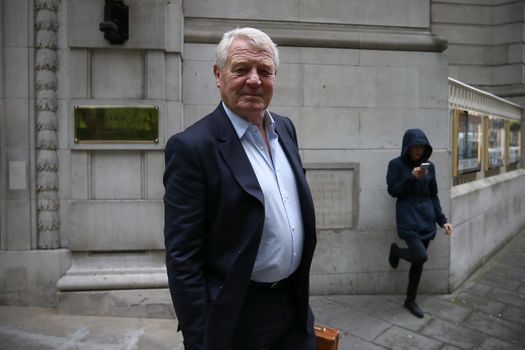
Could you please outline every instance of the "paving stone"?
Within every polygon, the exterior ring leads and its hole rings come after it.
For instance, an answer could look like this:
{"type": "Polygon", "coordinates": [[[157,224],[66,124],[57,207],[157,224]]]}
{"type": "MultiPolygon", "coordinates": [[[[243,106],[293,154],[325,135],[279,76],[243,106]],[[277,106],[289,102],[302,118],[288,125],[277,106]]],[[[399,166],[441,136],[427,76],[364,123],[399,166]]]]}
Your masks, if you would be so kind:
{"type": "Polygon", "coordinates": [[[497,339],[493,338],[486,338],[479,348],[477,349],[482,350],[523,350],[522,346],[516,343],[511,343],[497,339]]]}
{"type": "Polygon", "coordinates": [[[460,292],[456,297],[451,300],[454,303],[462,306],[468,308],[481,311],[490,314],[497,314],[501,312],[505,308],[505,304],[485,298],[470,294],[471,293],[460,292]]]}
{"type": "Polygon", "coordinates": [[[519,280],[513,278],[508,276],[502,276],[491,275],[487,276],[484,276],[478,280],[480,284],[484,284],[493,287],[499,288],[503,288],[507,290],[518,290],[521,284],[520,284],[519,280]]]}
{"type": "Polygon", "coordinates": [[[457,323],[453,323],[437,319],[433,319],[424,327],[421,333],[427,336],[458,347],[465,349],[470,349],[474,346],[477,346],[483,342],[484,335],[475,331],[468,329],[457,323]]]}
{"type": "Polygon", "coordinates": [[[463,292],[465,292],[482,297],[487,297],[488,295],[494,287],[490,285],[479,283],[475,281],[471,281],[467,283],[460,289],[463,292]]]}
{"type": "Polygon", "coordinates": [[[505,320],[519,324],[520,324],[525,327],[525,308],[515,307],[511,305],[509,305],[497,316],[505,320]]]}
{"type": "Polygon", "coordinates": [[[359,311],[347,305],[328,299],[321,300],[312,298],[311,303],[312,310],[317,317],[316,322],[339,328],[340,330],[369,341],[373,339],[390,327],[390,323],[381,320],[359,311]]]}
{"type": "Polygon", "coordinates": [[[501,319],[496,316],[490,316],[480,312],[475,312],[462,324],[465,326],[491,336],[501,339],[507,340],[512,342],[515,341],[525,344],[525,337],[523,337],[523,333],[524,329],[523,326],[507,321],[501,319]]]}
{"type": "Polygon", "coordinates": [[[338,350],[358,350],[356,349],[363,350],[384,350],[385,348],[367,341],[359,338],[347,333],[348,334],[344,334],[340,337],[338,350]]]}
{"type": "MultiPolygon", "coordinates": [[[[385,295],[380,296],[384,299],[389,300],[396,303],[396,304],[400,304],[402,305],[405,299],[405,295],[396,295],[389,294],[385,295]]],[[[420,297],[420,298],[425,296],[422,295],[418,296],[420,297]]]]}
{"type": "Polygon", "coordinates": [[[445,301],[438,298],[430,297],[422,299],[419,303],[419,305],[426,314],[430,314],[439,318],[453,322],[461,322],[467,318],[472,312],[472,310],[457,304],[452,303],[451,301],[445,301]]]}
{"type": "Polygon", "coordinates": [[[433,339],[424,336],[396,326],[394,326],[374,340],[375,343],[382,345],[389,349],[396,350],[423,350],[438,349],[441,347],[442,343],[433,339]]]}
{"type": "Polygon", "coordinates": [[[516,290],[521,286],[521,281],[525,281],[525,273],[518,270],[511,269],[507,266],[502,265],[498,264],[498,265],[490,269],[490,271],[486,272],[477,278],[477,282],[488,284],[500,288],[508,290],[516,290]]]}
{"type": "Polygon", "coordinates": [[[18,336],[12,335],[8,335],[0,333],[0,338],[2,342],[2,349],[11,350],[9,349],[38,350],[52,350],[57,348],[50,345],[44,345],[40,343],[36,340],[28,339],[22,339],[18,336]]]}
{"type": "Polygon", "coordinates": [[[382,298],[378,296],[330,296],[329,298],[345,305],[352,310],[357,310],[368,315],[413,331],[419,331],[430,319],[430,317],[426,317],[422,319],[416,318],[403,307],[403,303],[404,297],[400,298],[382,298]]]}
{"type": "Polygon", "coordinates": [[[348,311],[333,318],[332,323],[335,326],[353,335],[369,341],[372,340],[391,326],[391,324],[357,311],[346,309],[348,311]]]}
{"type": "Polygon", "coordinates": [[[112,350],[129,349],[182,350],[181,334],[176,332],[177,321],[171,320],[81,316],[63,315],[57,314],[56,310],[33,308],[0,307],[0,342],[2,350],[37,349],[97,349],[112,350]]]}
{"type": "Polygon", "coordinates": [[[518,293],[523,294],[525,294],[525,285],[521,285],[518,290],[518,293]]]}
{"type": "Polygon", "coordinates": [[[512,291],[508,291],[504,289],[497,288],[493,288],[491,292],[488,297],[488,298],[507,304],[523,308],[525,307],[525,293],[514,292],[512,291]]]}
{"type": "Polygon", "coordinates": [[[447,344],[445,344],[438,350],[460,350],[460,348],[447,344]]]}
{"type": "Polygon", "coordinates": [[[509,266],[513,268],[521,270],[525,269],[525,255],[523,251],[513,250],[509,250],[504,253],[506,254],[501,254],[494,257],[493,261],[502,264],[509,266]]]}

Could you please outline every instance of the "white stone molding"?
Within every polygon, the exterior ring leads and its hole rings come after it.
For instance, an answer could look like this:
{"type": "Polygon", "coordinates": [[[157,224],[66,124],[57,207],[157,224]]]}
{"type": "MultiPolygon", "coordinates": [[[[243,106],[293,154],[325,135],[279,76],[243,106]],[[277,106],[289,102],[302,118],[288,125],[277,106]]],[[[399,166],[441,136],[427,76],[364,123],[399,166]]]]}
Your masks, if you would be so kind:
{"type": "Polygon", "coordinates": [[[522,107],[514,103],[482,90],[476,88],[451,78],[449,78],[449,108],[452,109],[456,108],[493,116],[501,117],[510,119],[521,120],[522,107]]]}
{"type": "Polygon", "coordinates": [[[34,0],[35,20],[35,91],[36,101],[35,105],[36,115],[36,178],[38,249],[56,249],[60,247],[60,237],[59,232],[60,228],[58,182],[58,158],[57,154],[58,140],[58,122],[57,118],[58,102],[57,98],[58,80],[57,74],[58,66],[58,11],[60,0],[34,0]]]}

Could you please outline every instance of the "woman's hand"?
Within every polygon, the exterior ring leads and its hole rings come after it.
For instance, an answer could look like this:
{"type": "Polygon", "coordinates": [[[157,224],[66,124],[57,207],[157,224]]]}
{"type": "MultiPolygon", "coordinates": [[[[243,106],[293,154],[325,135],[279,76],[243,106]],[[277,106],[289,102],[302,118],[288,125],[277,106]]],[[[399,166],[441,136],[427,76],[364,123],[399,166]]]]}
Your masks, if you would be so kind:
{"type": "Polygon", "coordinates": [[[411,174],[418,180],[422,178],[427,174],[427,170],[425,168],[421,167],[416,167],[412,170],[411,174]]]}
{"type": "Polygon", "coordinates": [[[452,225],[449,223],[447,223],[443,225],[444,230],[447,235],[452,235],[453,229],[452,225]]]}

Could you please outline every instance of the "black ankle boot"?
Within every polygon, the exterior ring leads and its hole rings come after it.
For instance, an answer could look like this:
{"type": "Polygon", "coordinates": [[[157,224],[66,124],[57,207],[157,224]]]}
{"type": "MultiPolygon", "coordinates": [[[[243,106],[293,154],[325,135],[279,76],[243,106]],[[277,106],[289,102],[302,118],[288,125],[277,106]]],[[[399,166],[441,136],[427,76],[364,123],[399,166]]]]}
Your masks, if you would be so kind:
{"type": "Polygon", "coordinates": [[[389,263],[392,268],[396,269],[398,266],[399,262],[399,258],[395,253],[394,251],[398,248],[398,245],[396,243],[392,243],[390,248],[389,259],[388,257],[389,263]]]}
{"type": "Polygon", "coordinates": [[[423,312],[419,307],[415,301],[407,301],[409,300],[405,301],[404,306],[406,308],[415,316],[419,318],[423,318],[424,317],[424,313],[423,312]]]}

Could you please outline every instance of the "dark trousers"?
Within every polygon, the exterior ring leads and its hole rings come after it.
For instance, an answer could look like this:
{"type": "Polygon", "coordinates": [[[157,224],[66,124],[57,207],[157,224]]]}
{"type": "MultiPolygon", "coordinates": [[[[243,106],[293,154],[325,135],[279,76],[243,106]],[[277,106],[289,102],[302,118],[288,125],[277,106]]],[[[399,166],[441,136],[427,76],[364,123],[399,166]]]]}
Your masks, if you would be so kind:
{"type": "Polygon", "coordinates": [[[430,240],[423,240],[416,238],[412,238],[410,239],[405,239],[408,248],[399,248],[394,252],[398,257],[411,263],[409,274],[409,280],[407,290],[407,301],[415,301],[419,284],[423,269],[424,263],[428,260],[427,251],[430,240]]]}
{"type": "Polygon", "coordinates": [[[277,289],[264,288],[257,286],[250,286],[236,328],[232,345],[232,350],[315,350],[315,335],[306,333],[304,325],[297,322],[297,310],[288,285],[277,289]]]}

